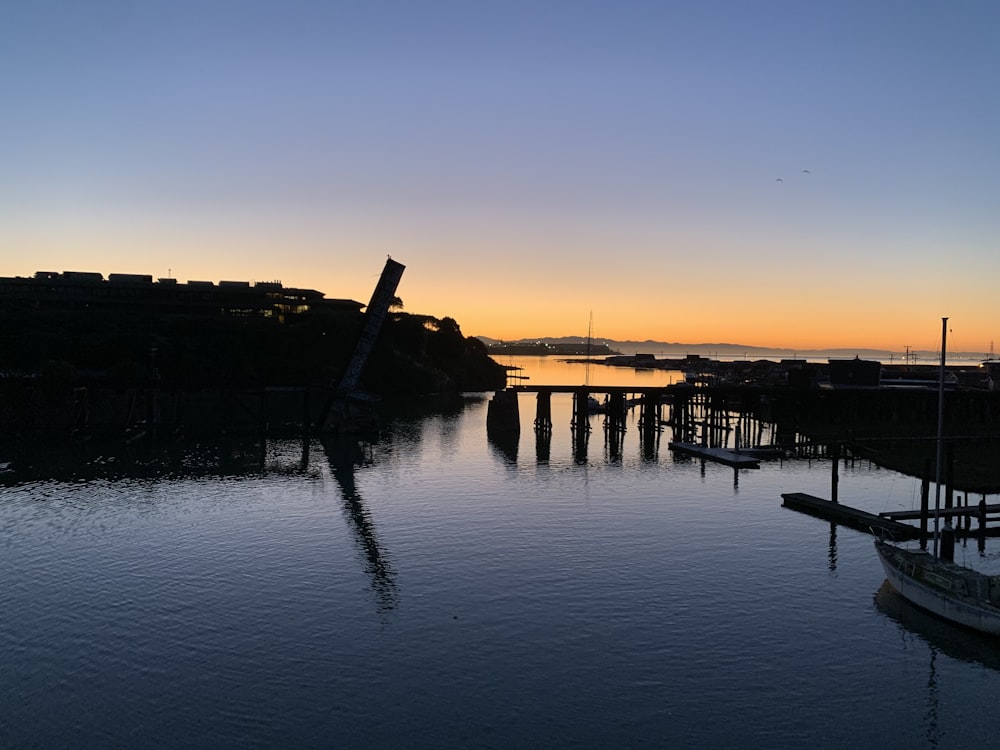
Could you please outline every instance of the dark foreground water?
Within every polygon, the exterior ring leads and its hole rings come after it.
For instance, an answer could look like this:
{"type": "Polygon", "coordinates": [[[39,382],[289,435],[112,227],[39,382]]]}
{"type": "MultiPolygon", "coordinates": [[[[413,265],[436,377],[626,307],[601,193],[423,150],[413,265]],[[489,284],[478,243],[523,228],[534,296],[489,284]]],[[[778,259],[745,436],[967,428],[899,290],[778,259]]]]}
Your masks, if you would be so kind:
{"type": "MultiPolygon", "coordinates": [[[[607,457],[597,420],[585,464],[572,458],[567,401],[555,401],[556,427],[548,460],[538,460],[531,428],[533,401],[522,396],[523,433],[516,449],[486,440],[486,397],[471,397],[454,412],[393,422],[368,451],[292,440],[267,442],[262,452],[223,457],[216,446],[193,446],[154,465],[140,455],[89,455],[76,469],[0,486],[0,747],[459,747],[936,748],[997,746],[1000,645],[922,616],[888,591],[869,537],[781,508],[781,492],[800,491],[829,497],[830,467],[826,462],[786,461],[743,472],[670,455],[664,439],[654,458],[644,457],[632,424],[620,459],[607,457]]],[[[841,470],[840,499],[876,512],[918,503],[915,480],[863,463],[841,470]]],[[[982,567],[997,566],[997,546],[990,542],[983,559],[973,545],[956,555],[982,567]]]]}

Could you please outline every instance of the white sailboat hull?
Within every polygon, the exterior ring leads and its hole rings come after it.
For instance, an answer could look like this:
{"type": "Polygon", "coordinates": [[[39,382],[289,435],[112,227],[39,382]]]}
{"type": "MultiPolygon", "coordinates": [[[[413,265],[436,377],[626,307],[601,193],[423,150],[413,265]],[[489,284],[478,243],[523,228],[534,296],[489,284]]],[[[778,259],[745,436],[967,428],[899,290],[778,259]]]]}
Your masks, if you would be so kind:
{"type": "Polygon", "coordinates": [[[910,602],[942,618],[978,631],[1000,636],[1000,607],[995,606],[977,596],[975,590],[986,586],[985,592],[988,597],[991,583],[996,583],[992,578],[966,568],[937,561],[926,553],[919,553],[901,549],[880,541],[876,541],[876,549],[888,580],[892,587],[910,602]],[[964,588],[973,592],[970,596],[959,592],[964,588]]]}

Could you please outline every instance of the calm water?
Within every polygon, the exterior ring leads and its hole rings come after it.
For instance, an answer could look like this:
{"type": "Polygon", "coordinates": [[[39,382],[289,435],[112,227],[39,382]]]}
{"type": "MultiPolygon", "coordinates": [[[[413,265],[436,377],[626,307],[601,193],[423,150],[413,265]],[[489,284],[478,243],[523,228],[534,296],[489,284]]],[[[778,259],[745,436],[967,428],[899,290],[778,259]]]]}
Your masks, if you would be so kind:
{"type": "MultiPolygon", "coordinates": [[[[290,440],[225,454],[215,445],[188,446],[169,455],[104,454],[89,446],[50,470],[0,485],[0,747],[464,747],[933,748],[994,746],[999,722],[992,703],[1000,691],[1000,645],[926,618],[888,592],[869,537],[781,508],[781,492],[798,491],[829,497],[830,466],[822,461],[787,461],[744,472],[672,456],[665,444],[650,458],[631,423],[620,458],[608,458],[596,416],[586,463],[572,457],[568,399],[553,399],[555,429],[547,460],[539,460],[532,429],[533,396],[521,396],[522,435],[517,446],[496,446],[485,436],[487,393],[444,413],[392,421],[379,442],[365,449],[290,440]]],[[[920,489],[911,478],[860,463],[841,469],[840,499],[874,511],[914,506],[920,489]]],[[[583,382],[581,366],[522,361],[538,382],[583,382]]],[[[982,560],[973,546],[956,554],[980,566],[996,566],[999,548],[991,542],[982,560]]],[[[591,368],[590,382],[628,382],[633,372],[601,368],[591,368]]]]}

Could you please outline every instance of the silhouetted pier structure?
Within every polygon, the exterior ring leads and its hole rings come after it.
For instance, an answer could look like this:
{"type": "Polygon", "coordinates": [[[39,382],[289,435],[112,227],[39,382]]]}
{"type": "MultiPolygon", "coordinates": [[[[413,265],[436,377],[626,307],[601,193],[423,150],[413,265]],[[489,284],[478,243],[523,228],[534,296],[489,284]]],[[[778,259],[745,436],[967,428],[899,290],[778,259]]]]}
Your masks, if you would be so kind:
{"type": "Polygon", "coordinates": [[[928,524],[935,516],[945,521],[945,527],[952,538],[977,538],[980,554],[985,550],[985,538],[1000,536],[1000,527],[989,523],[1000,519],[1000,504],[987,504],[985,492],[977,504],[970,501],[969,492],[956,492],[954,485],[954,451],[948,450],[945,455],[946,466],[940,489],[944,490],[943,506],[937,510],[930,508],[931,473],[930,460],[925,461],[921,477],[920,505],[917,509],[884,511],[873,513],[841,504],[838,499],[839,467],[841,460],[852,461],[857,457],[848,446],[832,442],[828,447],[831,471],[831,496],[829,500],[798,492],[782,494],[783,506],[801,512],[830,521],[833,536],[838,525],[898,540],[919,540],[921,548],[926,549],[928,541],[933,537],[928,524]],[[901,521],[919,521],[916,527],[901,521]],[[975,530],[972,525],[974,518],[977,522],[975,530]]]}
{"type": "MultiPolygon", "coordinates": [[[[832,444],[867,443],[869,452],[878,453],[873,447],[888,441],[924,440],[932,434],[937,415],[936,394],[929,390],[792,388],[787,386],[717,385],[697,387],[680,384],[654,387],[520,384],[507,387],[507,404],[515,405],[518,393],[536,394],[535,432],[552,432],[551,394],[571,394],[575,402],[571,422],[583,432],[589,424],[583,413],[594,414],[594,400],[612,436],[621,436],[626,423],[625,413],[638,406],[641,438],[655,440],[662,426],[670,426],[674,441],[710,448],[741,450],[768,446],[794,450],[797,455],[824,457],[832,444]]],[[[1000,391],[969,391],[949,392],[946,409],[946,426],[955,441],[962,434],[968,442],[978,435],[996,435],[1000,419],[1000,391]]]]}
{"type": "MultiPolygon", "coordinates": [[[[662,427],[672,427],[674,440],[694,448],[686,454],[742,468],[756,467],[760,454],[727,458],[730,453],[744,451],[749,455],[751,447],[760,445],[765,436],[775,437],[778,433],[774,425],[760,421],[760,395],[721,393],[712,389],[677,386],[638,387],[632,386],[549,385],[514,385],[496,393],[489,407],[487,423],[491,434],[517,434],[521,428],[517,394],[536,394],[534,429],[539,446],[538,456],[546,456],[553,427],[551,399],[553,394],[572,395],[570,425],[575,459],[585,461],[592,427],[591,417],[602,419],[608,456],[620,459],[630,411],[638,407],[639,436],[644,455],[652,459],[657,453],[662,427]]],[[[794,432],[786,436],[794,442],[794,432]]]]}

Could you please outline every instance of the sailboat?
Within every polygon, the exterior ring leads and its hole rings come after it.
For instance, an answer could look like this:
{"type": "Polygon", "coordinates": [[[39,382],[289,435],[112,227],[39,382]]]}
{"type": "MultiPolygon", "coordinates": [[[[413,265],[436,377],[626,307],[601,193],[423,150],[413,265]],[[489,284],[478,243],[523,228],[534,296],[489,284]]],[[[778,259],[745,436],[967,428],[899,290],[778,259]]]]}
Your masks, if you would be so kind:
{"type": "MultiPolygon", "coordinates": [[[[585,378],[585,386],[589,387],[591,360],[591,348],[593,328],[593,315],[591,310],[588,325],[588,331],[586,343],[585,378]]],[[[587,410],[588,414],[599,414],[605,411],[604,405],[594,397],[588,394],[587,399],[587,410]]]]}
{"type": "Polygon", "coordinates": [[[921,608],[952,622],[989,634],[1000,635],[1000,576],[990,576],[942,559],[926,551],[908,550],[878,539],[875,546],[890,585],[907,600],[921,608]]]}
{"type": "Polygon", "coordinates": [[[908,601],[948,621],[992,635],[1000,635],[1000,576],[987,575],[951,561],[954,538],[947,521],[943,537],[939,535],[940,502],[943,426],[944,377],[947,318],[943,318],[939,392],[936,462],[936,483],[933,553],[906,549],[880,539],[875,540],[875,547],[889,584],[908,601]]]}

